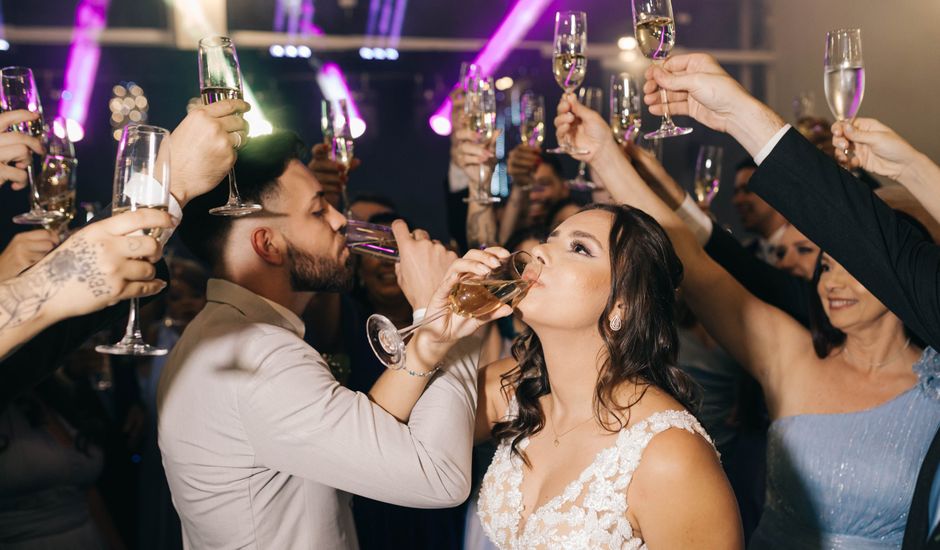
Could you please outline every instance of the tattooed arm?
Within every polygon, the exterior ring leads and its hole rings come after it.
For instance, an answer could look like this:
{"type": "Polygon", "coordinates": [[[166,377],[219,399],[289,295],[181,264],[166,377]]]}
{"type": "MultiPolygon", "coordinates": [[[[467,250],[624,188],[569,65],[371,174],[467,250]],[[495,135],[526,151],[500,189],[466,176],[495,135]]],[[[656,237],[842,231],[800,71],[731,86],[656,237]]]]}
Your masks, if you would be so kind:
{"type": "Polygon", "coordinates": [[[144,228],[172,226],[172,222],[166,213],[150,210],[137,210],[89,225],[70,238],[61,246],[23,274],[0,284],[0,357],[5,358],[11,351],[51,325],[66,318],[90,313],[126,299],[154,294],[165,286],[165,282],[152,280],[156,271],[151,262],[158,261],[162,249],[153,237],[130,235],[144,228]]]}

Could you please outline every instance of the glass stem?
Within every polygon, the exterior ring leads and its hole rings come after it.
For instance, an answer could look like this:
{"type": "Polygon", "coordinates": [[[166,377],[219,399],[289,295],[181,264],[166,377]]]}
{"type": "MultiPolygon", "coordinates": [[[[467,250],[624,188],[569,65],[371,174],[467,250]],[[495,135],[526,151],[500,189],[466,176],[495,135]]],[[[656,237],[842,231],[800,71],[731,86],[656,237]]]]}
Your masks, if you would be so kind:
{"type": "Polygon", "coordinates": [[[234,170],[234,168],[232,168],[229,173],[229,193],[228,204],[231,205],[241,204],[241,200],[237,186],[234,170]]]}
{"type": "MultiPolygon", "coordinates": [[[[660,87],[660,94],[664,112],[663,115],[663,127],[670,127],[674,126],[671,116],[669,112],[667,91],[665,89],[660,87]]],[[[665,59],[656,61],[657,66],[658,65],[664,70],[665,59]]]]}
{"type": "Polygon", "coordinates": [[[401,337],[403,341],[417,329],[442,317],[449,313],[449,309],[442,309],[442,310],[430,317],[425,318],[409,326],[399,330],[398,333],[401,337]]]}
{"type": "Polygon", "coordinates": [[[585,180],[586,176],[586,166],[587,166],[585,161],[581,161],[579,165],[578,177],[577,179],[581,181],[585,180]]]}
{"type": "Polygon", "coordinates": [[[130,302],[130,311],[124,339],[132,339],[136,341],[142,341],[142,334],[139,325],[139,302],[137,298],[132,298],[130,302]]]}
{"type": "Polygon", "coordinates": [[[32,162],[26,166],[27,173],[29,190],[30,190],[30,210],[35,213],[45,210],[40,206],[40,194],[34,174],[32,162]]]}

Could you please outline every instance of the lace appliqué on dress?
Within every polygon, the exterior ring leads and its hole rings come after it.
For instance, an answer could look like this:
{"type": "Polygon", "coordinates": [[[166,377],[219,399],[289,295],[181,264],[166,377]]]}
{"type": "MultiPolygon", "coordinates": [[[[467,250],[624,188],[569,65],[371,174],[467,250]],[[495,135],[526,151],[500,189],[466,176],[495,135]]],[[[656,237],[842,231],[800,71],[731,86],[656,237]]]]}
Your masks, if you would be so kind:
{"type": "MultiPolygon", "coordinates": [[[[484,530],[492,541],[502,550],[545,549],[610,549],[633,550],[647,548],[642,540],[633,536],[633,530],[626,516],[628,505],[626,495],[632,476],[639,464],[644,450],[655,435],[671,428],[683,429],[700,435],[711,444],[711,440],[694,416],[685,411],[670,410],[657,413],[620,432],[614,445],[599,452],[592,463],[556,497],[534,510],[527,520],[522,533],[518,533],[522,514],[522,494],[520,489],[523,478],[523,462],[511,454],[508,440],[501,443],[484,478],[479,497],[479,514],[484,530]]],[[[514,401],[510,407],[510,414],[516,414],[514,401]]],[[[528,439],[519,444],[523,450],[528,444],[528,439]]]]}

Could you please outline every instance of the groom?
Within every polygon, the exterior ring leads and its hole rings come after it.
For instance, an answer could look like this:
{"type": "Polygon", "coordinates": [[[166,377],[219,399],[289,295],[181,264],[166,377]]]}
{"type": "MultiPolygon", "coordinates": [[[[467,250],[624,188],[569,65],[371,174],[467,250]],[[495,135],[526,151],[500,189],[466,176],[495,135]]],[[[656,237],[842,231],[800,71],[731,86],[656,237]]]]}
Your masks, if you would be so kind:
{"type": "MultiPolygon", "coordinates": [[[[159,443],[175,507],[181,518],[185,548],[354,548],[358,546],[350,507],[351,493],[410,507],[449,507],[461,503],[468,496],[479,340],[461,339],[443,362],[443,353],[429,354],[417,344],[406,369],[386,372],[373,389],[372,397],[341,387],[318,352],[303,341],[304,325],[299,316],[315,292],[338,291],[350,282],[344,234],[346,219],[326,201],[319,182],[297,157],[301,144],[293,134],[281,132],[255,139],[240,151],[235,171],[242,198],[262,204],[262,213],[242,218],[212,217],[206,210],[225,201],[224,186],[188,206],[179,233],[188,247],[210,265],[216,278],[209,280],[206,307],[190,324],[169,357],[158,390],[159,443]],[[377,405],[379,384],[397,401],[413,394],[411,416],[400,421],[377,405]],[[413,376],[431,371],[435,364],[445,365],[435,377],[413,376]]],[[[427,239],[416,240],[400,228],[396,232],[401,256],[399,281],[414,308],[425,307],[455,256],[427,239]]]]}

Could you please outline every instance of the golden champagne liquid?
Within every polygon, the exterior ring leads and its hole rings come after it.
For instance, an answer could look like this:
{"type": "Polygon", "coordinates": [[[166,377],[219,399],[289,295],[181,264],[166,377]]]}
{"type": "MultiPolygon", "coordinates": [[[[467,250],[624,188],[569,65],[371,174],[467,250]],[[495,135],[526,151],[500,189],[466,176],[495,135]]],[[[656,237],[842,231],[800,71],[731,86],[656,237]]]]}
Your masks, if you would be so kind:
{"type": "Polygon", "coordinates": [[[538,121],[540,122],[527,122],[520,125],[520,132],[523,143],[525,143],[531,146],[541,146],[544,140],[544,122],[538,121]]]}
{"type": "Polygon", "coordinates": [[[530,285],[529,281],[520,279],[514,280],[482,280],[468,279],[457,284],[452,291],[449,298],[454,311],[460,315],[477,317],[486,315],[496,310],[505,302],[513,307],[524,297],[530,285]]]}
{"type": "Polygon", "coordinates": [[[639,48],[647,58],[654,60],[661,60],[666,58],[675,44],[675,25],[673,19],[668,17],[655,17],[638,22],[635,29],[635,36],[639,48]]]}
{"type": "Polygon", "coordinates": [[[556,81],[566,92],[570,92],[581,86],[586,74],[587,60],[585,56],[581,54],[563,53],[555,53],[553,60],[553,71],[556,81]]]}
{"type": "Polygon", "coordinates": [[[68,224],[75,217],[75,171],[78,161],[74,158],[55,155],[46,155],[39,178],[35,180],[36,194],[38,198],[38,205],[45,211],[59,214],[60,218],[43,225],[48,229],[56,229],[68,224]]]}
{"type": "Polygon", "coordinates": [[[201,97],[204,105],[208,105],[222,100],[235,99],[242,99],[242,94],[241,90],[232,88],[227,88],[209,87],[211,88],[206,88],[201,91],[201,97]]]}
{"type": "Polygon", "coordinates": [[[633,140],[633,137],[639,132],[640,126],[640,118],[638,114],[630,113],[626,113],[616,116],[612,116],[611,121],[611,126],[615,139],[619,145],[623,145],[633,140]]]}

